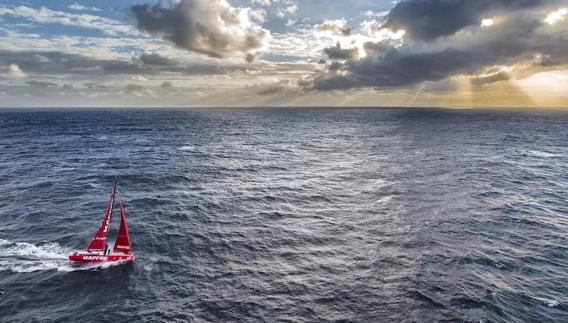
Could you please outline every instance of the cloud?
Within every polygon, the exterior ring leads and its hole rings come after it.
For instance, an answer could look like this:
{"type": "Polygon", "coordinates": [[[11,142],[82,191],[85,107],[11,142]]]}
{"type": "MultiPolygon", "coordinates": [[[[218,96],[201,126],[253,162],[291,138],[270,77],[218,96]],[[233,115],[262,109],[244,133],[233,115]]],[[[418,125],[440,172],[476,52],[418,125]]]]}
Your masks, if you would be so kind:
{"type": "Polygon", "coordinates": [[[356,59],[358,56],[358,52],[356,48],[342,48],[340,43],[339,42],[334,46],[332,46],[324,49],[323,52],[331,59],[347,60],[348,59],[356,59]]]}
{"type": "Polygon", "coordinates": [[[545,20],[545,22],[551,25],[558,23],[560,21],[564,20],[566,16],[568,13],[568,8],[561,8],[557,10],[550,13],[545,20]]]}
{"type": "Polygon", "coordinates": [[[157,53],[142,53],[138,58],[141,63],[148,65],[157,65],[170,66],[179,65],[179,63],[172,59],[161,55],[157,53]]]}
{"type": "Polygon", "coordinates": [[[84,83],[84,86],[89,89],[104,89],[108,87],[106,85],[94,82],[86,82],[88,83],[84,83]]]}
{"type": "Polygon", "coordinates": [[[315,25],[313,29],[316,32],[325,33],[329,33],[334,35],[347,36],[351,36],[351,29],[346,26],[346,19],[338,19],[336,20],[327,20],[320,24],[315,25]]]}
{"type": "Polygon", "coordinates": [[[486,58],[483,54],[453,49],[447,49],[439,52],[407,54],[394,51],[380,59],[375,60],[373,55],[357,61],[350,61],[342,67],[347,73],[340,75],[321,75],[315,79],[313,85],[316,90],[326,90],[347,89],[361,87],[397,87],[410,85],[425,81],[438,81],[452,75],[472,73],[479,67],[486,58]]]}
{"type": "Polygon", "coordinates": [[[28,84],[30,86],[43,88],[52,87],[57,87],[57,84],[52,82],[43,81],[31,80],[32,81],[27,81],[26,84],[28,84]]]}
{"type": "Polygon", "coordinates": [[[33,59],[40,63],[46,63],[50,61],[49,58],[40,54],[35,54],[34,56],[33,54],[33,59]]]}
{"type": "Polygon", "coordinates": [[[224,65],[208,63],[192,63],[175,59],[155,53],[143,53],[128,60],[112,58],[107,59],[90,57],[82,55],[55,51],[10,51],[0,50],[0,66],[6,66],[0,69],[0,75],[15,77],[24,77],[23,70],[28,74],[48,75],[53,76],[63,75],[80,78],[89,77],[108,77],[114,75],[159,75],[163,73],[170,75],[221,75],[233,72],[241,72],[253,68],[244,64],[240,65],[224,65]]]}
{"type": "Polygon", "coordinates": [[[379,57],[383,59],[392,56],[398,55],[399,51],[387,40],[375,42],[365,42],[363,45],[364,50],[367,55],[374,56],[375,58],[379,57]]]}
{"type": "Polygon", "coordinates": [[[271,0],[251,0],[251,3],[257,5],[265,7],[268,7],[272,5],[271,0]]]}
{"type": "MultiPolygon", "coordinates": [[[[430,0],[426,1],[403,1],[392,10],[400,10],[406,6],[415,6],[422,9],[421,14],[414,17],[417,22],[424,11],[441,17],[434,19],[424,19],[423,30],[418,33],[412,29],[418,26],[413,24],[409,27],[410,35],[404,38],[402,44],[397,44],[391,40],[364,43],[365,56],[361,58],[350,58],[340,67],[341,73],[335,73],[331,69],[314,77],[310,87],[317,90],[329,90],[371,87],[375,88],[404,87],[427,81],[439,81],[456,76],[471,77],[473,85],[480,85],[507,80],[514,76],[516,69],[534,73],[551,66],[563,66],[568,64],[568,25],[563,23],[550,24],[545,22],[551,11],[559,9],[548,2],[536,7],[541,1],[497,1],[493,4],[485,4],[492,10],[509,7],[510,12],[501,12],[493,25],[483,27],[477,22],[466,27],[461,22],[468,20],[460,18],[460,24],[452,26],[451,20],[445,25],[445,15],[453,14],[480,17],[480,9],[472,2],[468,5],[461,1],[430,0]],[[509,67],[512,73],[487,73],[499,67],[509,67]],[[451,13],[431,12],[431,8],[446,8],[451,7],[451,13]],[[468,13],[460,12],[467,7],[468,13]],[[534,8],[530,11],[525,9],[530,7],[534,8]],[[425,44],[425,39],[432,39],[425,44]],[[456,6],[461,4],[460,11],[456,6]]],[[[348,57],[338,45],[324,50],[327,55],[331,53],[336,57],[348,57]]],[[[399,17],[391,12],[389,17],[399,17]]]]}
{"type": "Polygon", "coordinates": [[[275,11],[275,15],[280,18],[283,18],[296,15],[298,10],[298,8],[297,4],[292,1],[288,0],[279,1],[280,5],[275,11]]]}
{"type": "Polygon", "coordinates": [[[76,2],[75,2],[67,7],[70,8],[70,9],[78,11],[102,11],[101,9],[94,7],[88,7],[80,4],[76,2]]]}
{"type": "Polygon", "coordinates": [[[137,21],[139,30],[155,35],[159,35],[171,41],[179,47],[187,50],[204,54],[217,58],[222,58],[232,54],[251,55],[257,55],[267,44],[271,32],[259,26],[251,16],[251,10],[247,8],[237,8],[230,6],[226,0],[182,0],[178,3],[173,3],[168,7],[163,7],[161,3],[154,5],[143,4],[131,6],[131,10],[137,21]]]}
{"type": "Polygon", "coordinates": [[[466,27],[480,24],[482,19],[482,15],[491,12],[498,12],[532,8],[547,3],[554,2],[547,0],[450,0],[408,0],[401,1],[388,13],[387,21],[384,26],[396,30],[402,29],[407,31],[408,35],[413,38],[426,41],[435,39],[439,37],[451,35],[466,27]]]}
{"type": "Polygon", "coordinates": [[[256,61],[258,59],[258,55],[257,54],[253,54],[250,53],[246,54],[245,59],[247,63],[251,63],[256,61]]]}
{"type": "Polygon", "coordinates": [[[302,79],[295,81],[285,80],[276,82],[276,83],[256,85],[249,88],[251,90],[258,96],[269,96],[271,97],[275,95],[292,96],[296,96],[301,94],[300,86],[302,79]]]}
{"type": "Polygon", "coordinates": [[[389,12],[390,11],[381,11],[377,12],[370,10],[369,10],[365,12],[365,16],[368,18],[382,18],[388,16],[389,12]]]}
{"type": "Polygon", "coordinates": [[[138,34],[135,29],[131,26],[115,20],[94,15],[84,14],[80,14],[57,11],[42,7],[38,9],[25,6],[10,7],[4,6],[0,6],[0,16],[7,16],[25,19],[39,23],[48,24],[58,24],[68,26],[82,27],[83,28],[99,30],[106,34],[112,35],[123,34],[138,34]]]}
{"type": "Polygon", "coordinates": [[[125,90],[129,92],[140,91],[144,90],[144,87],[140,85],[130,83],[132,84],[128,84],[125,86],[125,90]]]}
{"type": "Polygon", "coordinates": [[[139,82],[147,82],[148,80],[148,78],[143,75],[133,75],[135,76],[131,76],[130,79],[131,80],[139,82]]]}
{"type": "Polygon", "coordinates": [[[511,78],[509,74],[505,72],[498,72],[493,74],[475,77],[471,79],[471,84],[477,86],[481,86],[501,81],[506,81],[511,79],[509,78],[511,78]]]}
{"type": "MultiPolygon", "coordinates": [[[[154,74],[158,74],[161,72],[178,73],[188,75],[215,75],[226,74],[235,71],[243,71],[247,68],[243,66],[235,65],[224,65],[205,63],[196,64],[165,56],[158,53],[143,53],[138,56],[133,57],[133,61],[141,71],[145,70],[149,73],[154,74]]],[[[251,54],[247,54],[246,59],[249,63],[256,59],[256,56],[251,54]]]]}
{"type": "Polygon", "coordinates": [[[251,20],[257,22],[261,24],[265,21],[267,13],[265,9],[259,8],[261,9],[248,9],[247,11],[251,20]]]}
{"type": "Polygon", "coordinates": [[[165,81],[159,86],[165,89],[173,89],[174,87],[173,83],[170,81],[165,81]]]}
{"type": "Polygon", "coordinates": [[[20,69],[20,67],[16,64],[10,63],[12,64],[6,65],[8,66],[2,67],[0,65],[0,78],[4,77],[7,78],[22,78],[26,76],[24,72],[20,69]]]}

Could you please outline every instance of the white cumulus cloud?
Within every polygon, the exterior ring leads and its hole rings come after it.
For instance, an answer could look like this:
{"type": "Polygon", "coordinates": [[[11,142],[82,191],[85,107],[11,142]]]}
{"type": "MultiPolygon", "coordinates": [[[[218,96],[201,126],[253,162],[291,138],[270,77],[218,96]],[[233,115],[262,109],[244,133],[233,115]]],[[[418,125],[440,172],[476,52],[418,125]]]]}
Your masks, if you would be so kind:
{"type": "Polygon", "coordinates": [[[139,29],[153,35],[159,35],[181,48],[213,57],[220,58],[236,54],[244,55],[250,61],[252,56],[257,56],[266,46],[271,33],[258,24],[264,19],[264,12],[247,8],[232,7],[226,0],[182,0],[177,3],[172,3],[168,6],[164,6],[160,3],[153,5],[144,4],[131,6],[131,9],[137,20],[139,29]]]}
{"type": "Polygon", "coordinates": [[[7,78],[23,78],[26,76],[25,74],[20,68],[17,64],[12,64],[2,67],[0,67],[0,76],[7,78]]]}

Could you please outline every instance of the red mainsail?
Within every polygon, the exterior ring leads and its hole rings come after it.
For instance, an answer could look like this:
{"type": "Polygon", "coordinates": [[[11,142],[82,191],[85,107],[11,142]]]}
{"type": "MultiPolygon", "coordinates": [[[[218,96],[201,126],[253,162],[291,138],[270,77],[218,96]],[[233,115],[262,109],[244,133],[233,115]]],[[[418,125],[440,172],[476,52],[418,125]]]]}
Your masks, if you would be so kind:
{"type": "Polygon", "coordinates": [[[118,193],[121,217],[120,224],[115,243],[113,250],[113,252],[121,252],[127,254],[131,254],[130,246],[130,242],[128,230],[127,226],[125,210],[123,204],[123,202],[120,196],[120,193],[118,193]]]}
{"type": "Polygon", "coordinates": [[[105,250],[108,233],[113,210],[115,191],[116,193],[116,184],[113,184],[109,204],[104,214],[102,222],[90,243],[87,248],[88,251],[101,251],[105,250]]]}

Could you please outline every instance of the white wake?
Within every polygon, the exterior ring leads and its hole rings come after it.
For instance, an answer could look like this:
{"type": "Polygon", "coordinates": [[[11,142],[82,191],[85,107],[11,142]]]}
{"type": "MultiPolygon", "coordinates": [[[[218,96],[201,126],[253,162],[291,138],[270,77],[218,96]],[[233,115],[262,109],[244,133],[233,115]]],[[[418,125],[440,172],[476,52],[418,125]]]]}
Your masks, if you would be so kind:
{"type": "Polygon", "coordinates": [[[0,271],[8,270],[15,272],[31,272],[41,270],[71,271],[75,269],[69,265],[67,256],[69,251],[56,243],[50,242],[35,244],[24,242],[16,242],[0,239],[0,271]]]}
{"type": "Polygon", "coordinates": [[[118,261],[106,263],[99,263],[75,265],[70,264],[68,260],[68,256],[72,251],[65,248],[54,242],[45,242],[37,244],[33,244],[25,242],[13,242],[8,240],[0,239],[0,271],[10,271],[20,273],[50,270],[55,270],[63,272],[86,270],[101,270],[117,266],[128,263],[127,261],[118,261]]]}

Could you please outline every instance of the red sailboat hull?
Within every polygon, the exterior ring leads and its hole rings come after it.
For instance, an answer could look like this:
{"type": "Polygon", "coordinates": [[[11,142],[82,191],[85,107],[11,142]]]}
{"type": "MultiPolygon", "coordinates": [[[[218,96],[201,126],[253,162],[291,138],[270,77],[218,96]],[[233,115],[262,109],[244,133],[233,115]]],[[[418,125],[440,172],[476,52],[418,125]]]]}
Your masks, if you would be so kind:
{"type": "Polygon", "coordinates": [[[105,255],[88,253],[73,253],[68,256],[69,261],[79,263],[99,263],[120,261],[129,262],[134,261],[135,257],[131,254],[109,254],[105,255]]]}

